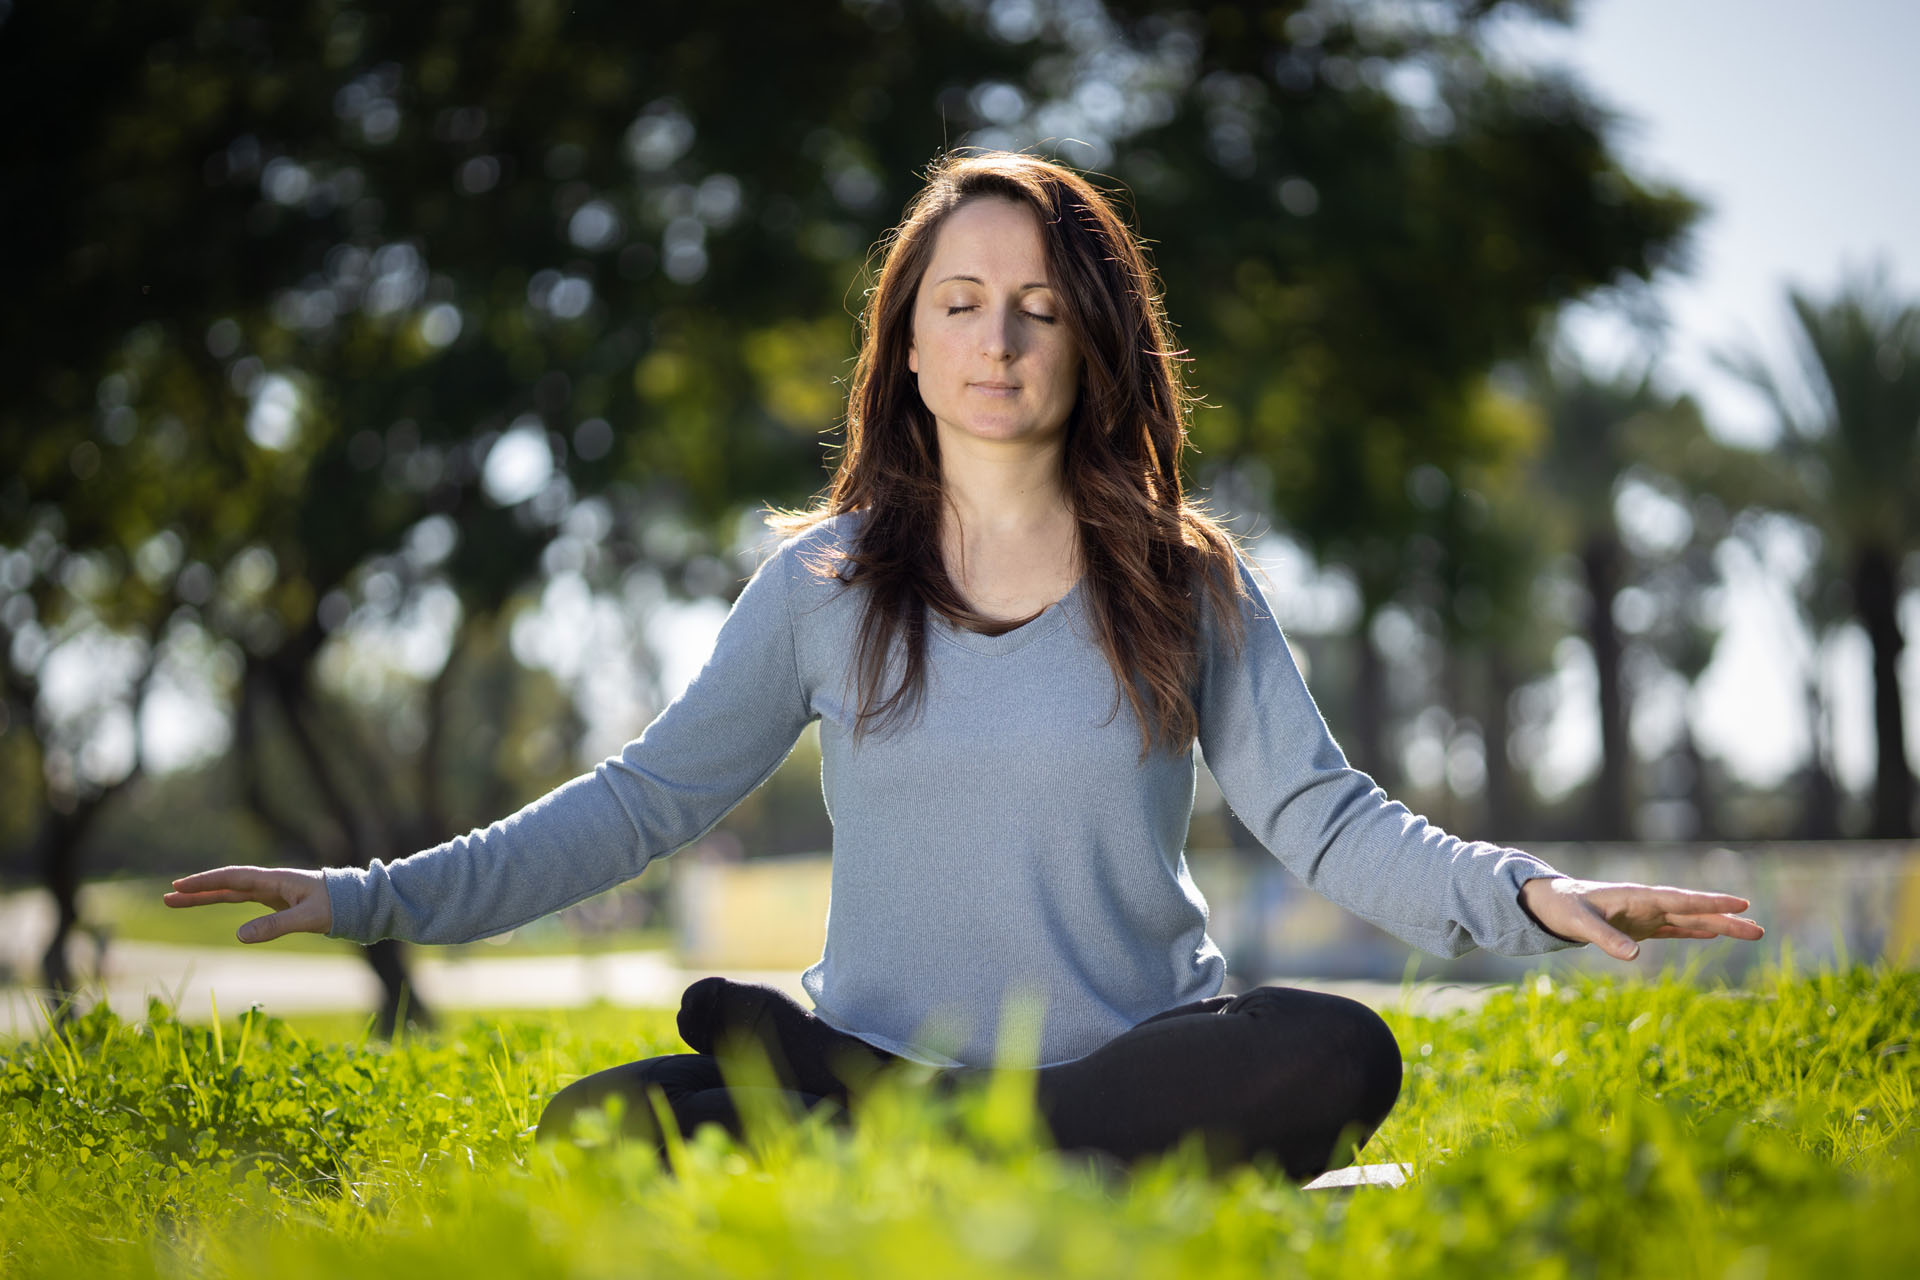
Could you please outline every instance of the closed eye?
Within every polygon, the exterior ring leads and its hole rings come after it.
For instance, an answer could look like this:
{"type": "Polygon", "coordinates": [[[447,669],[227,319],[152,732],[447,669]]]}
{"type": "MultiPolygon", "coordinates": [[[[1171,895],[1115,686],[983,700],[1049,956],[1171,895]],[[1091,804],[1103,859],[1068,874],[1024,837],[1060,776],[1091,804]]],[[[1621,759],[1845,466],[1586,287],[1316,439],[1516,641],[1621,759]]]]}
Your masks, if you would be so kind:
{"type": "MultiPolygon", "coordinates": [[[[1037,313],[1021,312],[1027,317],[1050,325],[1057,323],[1057,317],[1037,313]]],[[[950,306],[946,308],[946,313],[950,316],[967,311],[975,310],[975,306],[950,306]]]]}

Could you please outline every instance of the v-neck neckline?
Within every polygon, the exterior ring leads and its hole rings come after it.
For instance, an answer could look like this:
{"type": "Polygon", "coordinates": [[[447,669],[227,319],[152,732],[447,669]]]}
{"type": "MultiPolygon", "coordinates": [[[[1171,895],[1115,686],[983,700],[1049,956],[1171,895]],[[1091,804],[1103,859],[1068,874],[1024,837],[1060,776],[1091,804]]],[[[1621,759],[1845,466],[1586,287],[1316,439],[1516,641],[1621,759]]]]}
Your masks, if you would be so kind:
{"type": "Polygon", "coordinates": [[[929,622],[934,633],[962,648],[986,656],[999,656],[1011,653],[1037,641],[1057,630],[1079,606],[1086,578],[1084,572],[1060,599],[1048,606],[1030,621],[1009,631],[993,635],[957,627],[936,611],[929,610],[929,622]]]}

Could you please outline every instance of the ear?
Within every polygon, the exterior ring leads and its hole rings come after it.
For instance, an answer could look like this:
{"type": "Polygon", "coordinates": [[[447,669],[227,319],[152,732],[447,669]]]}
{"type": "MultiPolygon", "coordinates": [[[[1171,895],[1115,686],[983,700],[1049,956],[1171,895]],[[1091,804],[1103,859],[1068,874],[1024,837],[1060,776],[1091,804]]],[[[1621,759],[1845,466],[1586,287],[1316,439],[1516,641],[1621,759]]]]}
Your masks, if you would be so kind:
{"type": "Polygon", "coordinates": [[[917,347],[913,340],[910,339],[908,355],[908,364],[910,372],[917,374],[918,370],[917,347]]]}

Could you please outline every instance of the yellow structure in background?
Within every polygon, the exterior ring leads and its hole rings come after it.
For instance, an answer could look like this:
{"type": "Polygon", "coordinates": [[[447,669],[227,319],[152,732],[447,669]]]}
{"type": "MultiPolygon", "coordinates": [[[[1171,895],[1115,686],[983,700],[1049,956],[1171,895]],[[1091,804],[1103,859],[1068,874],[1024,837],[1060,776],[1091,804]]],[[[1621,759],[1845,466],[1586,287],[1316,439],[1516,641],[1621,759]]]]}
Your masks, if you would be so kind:
{"type": "Polygon", "coordinates": [[[1899,966],[1920,966],[1920,850],[1907,854],[1887,937],[1886,956],[1890,963],[1899,966]]]}
{"type": "Polygon", "coordinates": [[[822,854],[739,861],[686,861],[674,865],[674,915],[678,930],[678,962],[682,968],[801,970],[813,964],[822,955],[830,890],[831,859],[822,854]]]}
{"type": "MultiPolygon", "coordinates": [[[[1710,845],[1539,846],[1534,850],[1564,872],[1595,878],[1684,885],[1747,895],[1769,936],[1755,948],[1706,945],[1733,974],[1777,956],[1786,942],[1801,961],[1842,953],[1857,963],[1920,967],[1920,843],[1864,842],[1762,844],[1739,849],[1710,845]]],[[[679,964],[686,969],[798,971],[815,963],[823,950],[832,865],[825,853],[749,860],[677,859],[672,870],[679,964]]],[[[1210,929],[1243,980],[1261,980],[1276,974],[1396,977],[1413,954],[1407,947],[1305,889],[1270,860],[1219,851],[1190,857],[1195,877],[1214,909],[1210,929]],[[1267,879],[1284,878],[1287,892],[1276,895],[1267,879]]],[[[1450,963],[1453,976],[1499,980],[1539,961],[1529,956],[1512,961],[1477,954],[1450,963]],[[1507,968],[1475,976],[1458,970],[1472,962],[1507,968]]],[[[1618,963],[1597,952],[1578,950],[1554,955],[1558,965],[1613,971],[1618,963]]],[[[1654,954],[1682,962],[1692,960],[1695,943],[1655,945],[1654,954]]]]}

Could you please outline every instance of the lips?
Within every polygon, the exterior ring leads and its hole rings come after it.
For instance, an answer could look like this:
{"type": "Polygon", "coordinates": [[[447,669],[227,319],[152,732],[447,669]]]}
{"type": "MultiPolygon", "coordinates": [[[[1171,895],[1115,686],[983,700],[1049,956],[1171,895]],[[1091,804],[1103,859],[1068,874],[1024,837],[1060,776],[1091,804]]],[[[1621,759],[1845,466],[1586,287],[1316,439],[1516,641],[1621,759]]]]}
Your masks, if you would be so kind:
{"type": "Polygon", "coordinates": [[[980,389],[1006,391],[1019,389],[1019,384],[1010,384],[1002,382],[977,382],[972,385],[980,389]]]}

